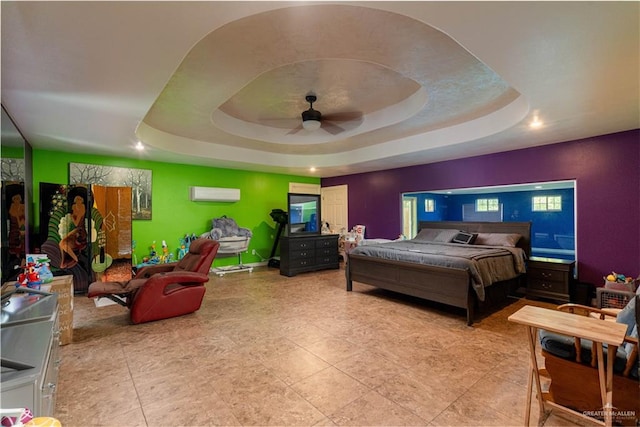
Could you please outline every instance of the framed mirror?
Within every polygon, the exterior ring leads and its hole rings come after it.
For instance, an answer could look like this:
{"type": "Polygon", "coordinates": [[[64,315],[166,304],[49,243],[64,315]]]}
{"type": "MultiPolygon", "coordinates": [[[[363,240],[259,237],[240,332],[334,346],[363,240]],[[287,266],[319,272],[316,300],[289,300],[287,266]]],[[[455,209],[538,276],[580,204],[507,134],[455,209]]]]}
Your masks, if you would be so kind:
{"type": "Polygon", "coordinates": [[[19,268],[30,247],[30,214],[32,203],[32,185],[31,148],[3,104],[1,111],[0,168],[1,175],[2,213],[1,235],[2,283],[15,279],[20,270],[19,268]]]}
{"type": "Polygon", "coordinates": [[[288,193],[288,235],[305,235],[320,234],[321,230],[320,224],[321,198],[320,194],[308,194],[288,193]]]}

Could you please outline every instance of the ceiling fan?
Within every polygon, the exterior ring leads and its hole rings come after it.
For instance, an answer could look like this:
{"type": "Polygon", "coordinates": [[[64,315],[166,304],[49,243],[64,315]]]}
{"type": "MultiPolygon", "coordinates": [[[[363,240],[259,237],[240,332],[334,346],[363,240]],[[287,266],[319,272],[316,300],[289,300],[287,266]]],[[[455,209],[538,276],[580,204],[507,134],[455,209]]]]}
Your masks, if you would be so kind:
{"type": "Polygon", "coordinates": [[[301,113],[302,120],[302,124],[288,133],[293,134],[298,132],[303,129],[309,131],[314,131],[321,128],[326,131],[334,135],[359,125],[362,121],[362,112],[345,112],[322,115],[320,111],[314,109],[313,104],[317,99],[316,95],[312,94],[307,94],[305,100],[310,104],[308,109],[301,113]],[[338,126],[335,122],[340,122],[342,126],[338,126]]]}

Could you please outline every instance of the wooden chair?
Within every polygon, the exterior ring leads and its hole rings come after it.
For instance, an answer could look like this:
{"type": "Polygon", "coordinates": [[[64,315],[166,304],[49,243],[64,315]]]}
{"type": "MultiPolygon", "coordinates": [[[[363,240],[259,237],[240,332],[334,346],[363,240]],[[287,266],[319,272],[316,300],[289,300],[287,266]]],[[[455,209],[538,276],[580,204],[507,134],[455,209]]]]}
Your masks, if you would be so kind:
{"type": "MultiPolygon", "coordinates": [[[[575,337],[568,337],[541,331],[540,336],[545,367],[544,371],[551,381],[545,399],[586,414],[594,414],[597,418],[602,409],[602,400],[597,365],[597,354],[594,343],[575,337]]],[[[614,423],[625,425],[636,425],[640,419],[640,387],[638,367],[638,352],[637,323],[634,330],[632,325],[625,338],[623,345],[619,347],[614,362],[613,391],[614,423]],[[631,331],[636,331],[635,336],[631,336],[631,331]]],[[[565,312],[615,322],[618,312],[609,310],[594,308],[576,304],[563,304],[556,309],[565,312]]],[[[640,306],[637,302],[640,296],[636,296],[635,308],[636,312],[640,311],[640,306]]],[[[604,359],[609,356],[605,348],[604,359]]]]}

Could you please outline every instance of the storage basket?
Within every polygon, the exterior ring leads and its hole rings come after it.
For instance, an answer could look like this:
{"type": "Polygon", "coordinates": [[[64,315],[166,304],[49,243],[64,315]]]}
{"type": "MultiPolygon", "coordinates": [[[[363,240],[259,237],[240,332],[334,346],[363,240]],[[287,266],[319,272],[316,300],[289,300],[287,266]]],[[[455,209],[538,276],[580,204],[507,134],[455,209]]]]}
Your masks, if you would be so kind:
{"type": "Polygon", "coordinates": [[[596,288],[597,307],[602,309],[605,308],[611,308],[620,309],[624,308],[631,299],[634,298],[635,293],[627,290],[610,289],[602,288],[596,288]]]}
{"type": "Polygon", "coordinates": [[[609,281],[605,279],[604,287],[605,289],[618,290],[626,291],[635,292],[637,286],[636,285],[636,280],[632,280],[631,282],[617,282],[609,281]]]}

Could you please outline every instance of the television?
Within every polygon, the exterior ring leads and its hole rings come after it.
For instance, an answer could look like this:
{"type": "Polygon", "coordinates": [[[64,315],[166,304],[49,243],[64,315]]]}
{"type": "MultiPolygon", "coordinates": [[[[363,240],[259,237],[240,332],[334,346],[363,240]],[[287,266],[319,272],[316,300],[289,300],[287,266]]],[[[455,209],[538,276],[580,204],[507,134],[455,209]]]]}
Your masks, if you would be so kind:
{"type": "Polygon", "coordinates": [[[321,196],[318,194],[310,194],[288,193],[288,218],[287,231],[289,236],[302,235],[308,235],[321,234],[321,196]]]}

